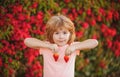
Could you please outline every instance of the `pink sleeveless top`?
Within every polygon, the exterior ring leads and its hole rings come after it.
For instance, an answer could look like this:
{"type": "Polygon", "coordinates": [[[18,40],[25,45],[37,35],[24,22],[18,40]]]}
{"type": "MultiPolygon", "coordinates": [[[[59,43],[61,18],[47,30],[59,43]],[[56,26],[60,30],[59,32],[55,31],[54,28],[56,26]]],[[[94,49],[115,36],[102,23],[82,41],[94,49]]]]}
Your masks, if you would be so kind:
{"type": "Polygon", "coordinates": [[[43,77],[74,77],[75,65],[75,59],[77,54],[79,54],[79,51],[78,50],[72,53],[69,58],[69,61],[66,63],[64,59],[65,51],[68,45],[64,45],[66,46],[59,47],[59,52],[58,50],[59,57],[57,61],[54,60],[52,51],[50,49],[44,48],[40,48],[40,54],[43,55],[43,60],[44,58],[43,63],[44,61],[43,66],[43,77]]]}

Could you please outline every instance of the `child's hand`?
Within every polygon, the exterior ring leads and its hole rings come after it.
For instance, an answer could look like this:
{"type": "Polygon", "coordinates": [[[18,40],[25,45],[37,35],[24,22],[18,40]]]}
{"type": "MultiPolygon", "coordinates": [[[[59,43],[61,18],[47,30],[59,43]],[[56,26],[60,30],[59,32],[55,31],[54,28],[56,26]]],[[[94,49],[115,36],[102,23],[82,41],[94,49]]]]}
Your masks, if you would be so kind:
{"type": "Polygon", "coordinates": [[[58,46],[56,44],[52,44],[51,43],[50,48],[53,52],[53,53],[57,53],[58,51],[58,46]]]}
{"type": "Polygon", "coordinates": [[[76,49],[75,45],[72,45],[68,46],[68,47],[65,52],[65,55],[71,55],[76,49]]]}

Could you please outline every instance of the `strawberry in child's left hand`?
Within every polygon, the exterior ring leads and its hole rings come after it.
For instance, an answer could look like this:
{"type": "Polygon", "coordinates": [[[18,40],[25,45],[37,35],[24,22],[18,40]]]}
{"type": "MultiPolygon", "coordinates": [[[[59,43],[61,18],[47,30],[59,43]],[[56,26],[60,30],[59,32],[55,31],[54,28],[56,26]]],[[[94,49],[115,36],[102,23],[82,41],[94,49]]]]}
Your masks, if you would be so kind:
{"type": "Polygon", "coordinates": [[[69,61],[69,57],[70,56],[66,55],[64,57],[65,62],[67,63],[69,61]]]}

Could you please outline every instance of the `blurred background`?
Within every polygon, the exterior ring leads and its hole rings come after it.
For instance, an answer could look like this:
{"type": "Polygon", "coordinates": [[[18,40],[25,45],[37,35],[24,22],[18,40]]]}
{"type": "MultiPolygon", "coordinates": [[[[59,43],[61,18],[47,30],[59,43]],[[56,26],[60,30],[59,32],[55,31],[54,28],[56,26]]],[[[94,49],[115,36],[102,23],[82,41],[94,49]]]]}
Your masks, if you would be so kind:
{"type": "Polygon", "coordinates": [[[45,26],[46,23],[49,18],[54,15],[58,14],[62,14],[66,16],[72,20],[74,22],[76,30],[76,41],[81,41],[85,40],[89,38],[97,39],[99,41],[99,45],[94,49],[81,51],[81,53],[76,59],[75,73],[75,77],[116,77],[120,76],[120,0],[0,0],[0,77],[42,77],[43,73],[42,68],[43,70],[43,65],[42,56],[40,56],[38,50],[32,49],[29,48],[24,45],[23,40],[28,37],[34,37],[39,39],[44,40],[45,26]]]}

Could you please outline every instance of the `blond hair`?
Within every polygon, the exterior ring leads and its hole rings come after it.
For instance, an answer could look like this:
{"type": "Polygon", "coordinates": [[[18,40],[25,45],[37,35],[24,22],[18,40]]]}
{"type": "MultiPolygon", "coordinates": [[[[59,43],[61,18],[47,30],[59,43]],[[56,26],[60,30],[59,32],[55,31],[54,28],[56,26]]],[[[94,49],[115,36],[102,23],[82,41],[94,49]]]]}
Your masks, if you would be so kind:
{"type": "Polygon", "coordinates": [[[53,38],[53,33],[59,29],[60,28],[66,28],[70,33],[70,37],[68,43],[69,44],[73,42],[75,38],[75,28],[73,23],[70,19],[65,16],[61,15],[55,15],[57,16],[52,16],[48,21],[46,25],[46,38],[50,43],[54,43],[53,38]]]}

